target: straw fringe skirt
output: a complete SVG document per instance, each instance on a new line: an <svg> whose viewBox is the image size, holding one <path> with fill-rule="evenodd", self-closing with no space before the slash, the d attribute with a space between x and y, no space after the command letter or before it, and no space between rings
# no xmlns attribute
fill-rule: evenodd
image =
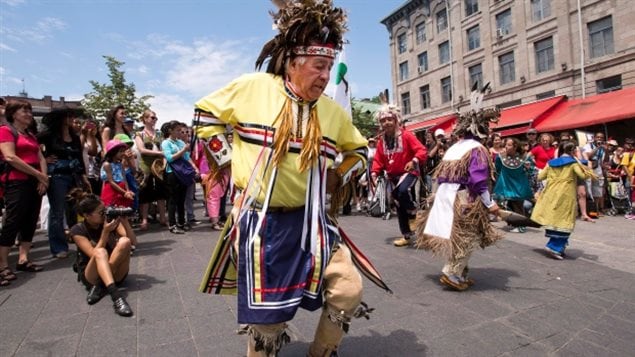
<svg viewBox="0 0 635 357"><path fill-rule="evenodd" d="M450 239L445 239L424 233L430 209L419 213L416 220L416 246L425 250L430 251L436 256L440 256L446 258L467 255L473 246L472 242L477 239L482 249L495 243L503 238L489 222L488 212L485 206L478 200L470 203L466 189L458 192L454 203L453 222Z"/></svg>

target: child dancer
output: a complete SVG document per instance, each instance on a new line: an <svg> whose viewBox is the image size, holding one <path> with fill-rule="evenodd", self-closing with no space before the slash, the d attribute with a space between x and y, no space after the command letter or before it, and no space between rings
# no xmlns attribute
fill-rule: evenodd
<svg viewBox="0 0 635 357"><path fill-rule="evenodd" d="M579 162L576 158L576 145L572 142L564 142L559 145L557 158L549 160L546 167L538 173L538 179L547 181L546 186L537 200L531 219L545 226L545 235L549 240L546 246L547 253L555 259L560 260L564 259L564 253L570 235L574 228L577 209L577 196L576 192L577 178L585 179L593 176L592 172Z"/></svg>

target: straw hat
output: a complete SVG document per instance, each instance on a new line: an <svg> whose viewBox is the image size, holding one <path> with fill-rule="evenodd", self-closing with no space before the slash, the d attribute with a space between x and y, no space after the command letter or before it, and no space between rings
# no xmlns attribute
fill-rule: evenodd
<svg viewBox="0 0 635 357"><path fill-rule="evenodd" d="M165 162L163 159L159 159L157 158L152 162L151 167L151 171L154 176L161 180L163 179L163 174L165 170L166 166Z"/></svg>

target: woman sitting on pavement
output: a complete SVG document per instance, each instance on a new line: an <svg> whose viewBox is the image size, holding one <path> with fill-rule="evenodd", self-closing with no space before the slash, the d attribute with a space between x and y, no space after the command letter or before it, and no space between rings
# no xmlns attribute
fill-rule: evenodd
<svg viewBox="0 0 635 357"><path fill-rule="evenodd" d="M106 208L98 196L75 189L69 194L77 204L78 213L84 218L83 222L77 224L71 228L71 236L78 248L77 260L74 266L78 274L78 278L89 290L87 301L89 305L97 303L101 298L107 294L111 296L115 313L121 316L131 316L133 312L125 299L118 290L117 285L121 284L127 276L129 271L131 244L131 240L127 237L129 233L117 217L109 221L106 220Z"/></svg>

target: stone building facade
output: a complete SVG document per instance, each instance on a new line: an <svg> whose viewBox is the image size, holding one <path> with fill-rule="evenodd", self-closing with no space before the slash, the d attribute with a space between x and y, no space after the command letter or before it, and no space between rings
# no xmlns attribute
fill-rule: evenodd
<svg viewBox="0 0 635 357"><path fill-rule="evenodd" d="M401 105L404 118L412 122L422 121L452 112L469 104L468 98L473 82L490 83L491 91L485 98L485 106L497 105L503 108L561 95L573 98L592 95L635 85L635 4L628 0L409 0L381 21L389 31L393 101Z"/></svg>
<svg viewBox="0 0 635 357"><path fill-rule="evenodd" d="M47 95L40 99L35 98L31 98L25 95L23 96L4 96L5 100L17 99L24 100L28 101L31 105L33 110L33 116L38 120L46 114L54 109L62 107L77 108L81 108L81 101L71 101L67 100L63 97L61 97L57 100L53 99L51 95Z"/></svg>

